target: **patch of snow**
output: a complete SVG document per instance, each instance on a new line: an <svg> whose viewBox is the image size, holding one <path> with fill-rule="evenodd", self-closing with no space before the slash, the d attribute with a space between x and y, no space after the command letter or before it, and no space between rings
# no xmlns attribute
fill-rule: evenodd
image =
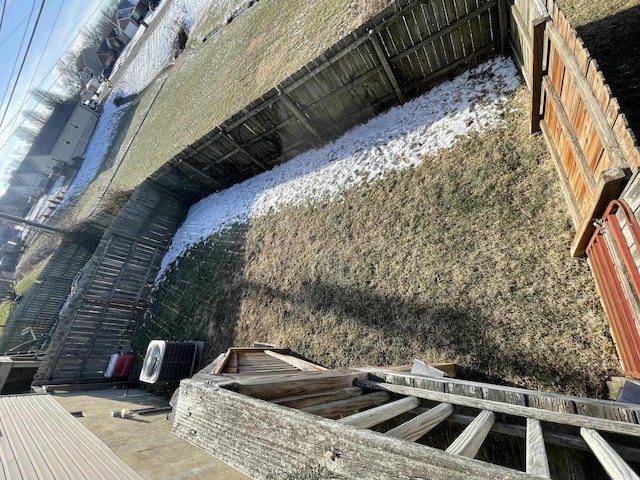
<svg viewBox="0 0 640 480"><path fill-rule="evenodd" d="M118 81L113 87L111 94L105 104L98 123L85 153L85 159L78 173L74 179L62 203L82 193L98 173L105 160L105 156L119 129L119 122L129 106L116 107L110 99L139 93L155 79L166 65L171 62L173 51L173 42L181 25L185 25L189 31L193 28L202 11L206 11L223 19L226 14L237 10L244 4L244 0L207 0L166 0L160 3L160 8L148 16L149 22L156 19L159 23L155 25L153 33L142 41L145 27L140 27L127 47L117 65L121 64L126 55L135 55Z"/></svg>
<svg viewBox="0 0 640 480"><path fill-rule="evenodd" d="M112 95L119 96L128 96L140 92L155 79L162 70L166 66L172 61L174 42L181 27L184 26L189 33L204 10L209 15L219 15L222 19L223 12L232 12L245 2L241 0L174 0L162 2L160 7L167 12L156 12L150 21L155 21L159 22L149 36L138 45L144 27L140 28L138 32L127 47L127 54L135 55L114 87Z"/></svg>
<svg viewBox="0 0 640 480"><path fill-rule="evenodd" d="M422 96L378 116L363 125L354 128L337 140L319 149L308 151L283 164L221 192L213 194L194 205L173 239L172 245L164 258L156 282L160 281L167 267L190 247L235 223L277 211L282 205L298 205L328 197L335 199L348 189L375 181L389 171L405 169L419 165L425 156L453 146L459 137L497 126L502 122L501 112L508 93L516 89L520 82L515 65L507 58L495 58L447 82L437 86Z"/></svg>

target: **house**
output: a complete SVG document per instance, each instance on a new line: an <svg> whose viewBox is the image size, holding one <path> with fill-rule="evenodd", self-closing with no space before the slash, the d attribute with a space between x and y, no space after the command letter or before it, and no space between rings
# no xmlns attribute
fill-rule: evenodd
<svg viewBox="0 0 640 480"><path fill-rule="evenodd" d="M76 63L78 73L83 82L89 82L93 77L97 78L104 68L104 66L98 54L98 50L100 49L100 45L93 45L82 50L80 53Z"/></svg>
<svg viewBox="0 0 640 480"><path fill-rule="evenodd" d="M57 167L71 166L80 161L95 128L98 118L97 112L79 103L71 102L66 102L55 107L51 115L40 131L19 168L14 173L8 189L7 206L17 197L28 200L35 195L45 187L49 178L55 171ZM0 202L1 208L4 202Z"/></svg>
<svg viewBox="0 0 640 480"><path fill-rule="evenodd" d="M142 0L134 4L127 0L123 0L112 15L108 17L108 27L102 35L102 42L87 47L81 51L76 64L78 73L83 81L87 82L92 78L98 78L104 69L114 64L122 51L136 33L143 19L149 10L149 0Z"/></svg>
<svg viewBox="0 0 640 480"><path fill-rule="evenodd" d="M36 172L48 178L57 166L72 165L81 159L97 123L98 115L95 111L81 104L69 103L57 106L29 151L24 163L29 163Z"/></svg>
<svg viewBox="0 0 640 480"><path fill-rule="evenodd" d="M70 118L76 106L75 102L66 102L56 106L37 136L27 154L23 163L16 173L25 168L25 164L28 163L43 176L47 176L51 174L57 163L51 159L49 154L55 145L63 130Z"/></svg>
<svg viewBox="0 0 640 480"><path fill-rule="evenodd" d="M77 104L68 120L64 126L59 136L57 141L49 153L49 157L59 165L63 164L74 165L77 161L81 159L92 135L98 120L98 114L93 109L81 104Z"/></svg>
<svg viewBox="0 0 640 480"><path fill-rule="evenodd" d="M28 200L32 197L43 187L46 182L47 176L42 175L30 162L24 161L18 169L13 174L8 189L18 196Z"/></svg>

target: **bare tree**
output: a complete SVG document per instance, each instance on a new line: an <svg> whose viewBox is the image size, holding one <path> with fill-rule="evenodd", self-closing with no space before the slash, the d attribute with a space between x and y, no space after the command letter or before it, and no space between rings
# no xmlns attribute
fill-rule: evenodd
<svg viewBox="0 0 640 480"><path fill-rule="evenodd" d="M26 142L31 144L35 141L38 136L40 129L35 127L30 124L24 124L17 128L14 134L16 137Z"/></svg>
<svg viewBox="0 0 640 480"><path fill-rule="evenodd" d="M49 113L41 110L38 111L36 110L29 110L21 112L24 120L34 126L40 126L44 125L47 121L49 117Z"/></svg>
<svg viewBox="0 0 640 480"><path fill-rule="evenodd" d="M40 88L36 88L31 91L32 98L39 103L43 105L52 109L59 105L64 103L67 99L62 95L56 93L52 91L46 90Z"/></svg>
<svg viewBox="0 0 640 480"><path fill-rule="evenodd" d="M56 67L60 73L63 80L63 87L70 97L78 97L84 87L84 85L77 71L77 65L78 53L69 50L62 56L56 65Z"/></svg>

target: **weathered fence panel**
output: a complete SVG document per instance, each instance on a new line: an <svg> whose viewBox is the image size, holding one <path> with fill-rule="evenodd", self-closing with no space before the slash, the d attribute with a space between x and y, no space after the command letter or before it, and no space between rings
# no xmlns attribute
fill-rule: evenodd
<svg viewBox="0 0 640 480"><path fill-rule="evenodd" d="M33 338L31 334L21 335L24 330L29 328L41 343L57 320L58 313L70 292L73 281L78 273L91 257L91 252L84 245L63 243L49 261L39 276L37 281L25 296L12 314L0 337L0 351L5 352L15 348ZM17 350L28 350L38 344L33 344Z"/></svg>
<svg viewBox="0 0 640 480"><path fill-rule="evenodd" d="M595 229L592 222L603 213L609 201L618 197L631 170L640 166L640 152L615 99L608 88L595 60L590 55L554 0L542 0L536 1L514 0L510 2L511 20L510 44L532 94L531 119L533 131L541 129L556 164L564 194L577 230L576 237L572 246L572 255L583 256L587 244Z"/></svg>
<svg viewBox="0 0 640 480"><path fill-rule="evenodd" d="M61 317L36 378L37 383L96 381L104 379L103 374L111 354L123 350L130 350L134 330L146 307L146 301L163 257L178 225L186 213L188 204L181 199L160 190L147 182L139 188L107 230L78 283L77 289Z"/></svg>
<svg viewBox="0 0 640 480"><path fill-rule="evenodd" d="M472 64L480 56L499 49L502 37L499 30L501 17L498 0L398 0L287 79L223 123L207 135L179 153L150 177L156 184L186 198L195 200L239 182L273 167L314 146L336 138L350 128L438 83L457 70Z"/></svg>
<svg viewBox="0 0 640 480"><path fill-rule="evenodd" d="M477 62L479 57L505 47L506 30L499 30L501 24L506 26L504 0L398 0L298 71L171 159L148 179L117 216L105 233L81 280L78 288L59 324L36 379L38 383L95 381L100 380L110 354L129 347L133 331L146 305L146 299L169 241L190 204L197 200L269 169L312 147L336 138L350 128L444 80L449 76Z"/></svg>
<svg viewBox="0 0 640 480"><path fill-rule="evenodd" d="M640 227L632 209L624 200L616 201L609 205L587 248L588 261L592 271L611 327L611 331L625 375L640 378L640 274L638 267L640 263L640 251L638 245L640 241Z"/></svg>
<svg viewBox="0 0 640 480"><path fill-rule="evenodd" d="M624 201L617 202L625 184L640 165L640 154L635 139L595 60L591 56L554 0L527 1L523 0L510 0L511 18L510 44L532 94L531 113L531 131L542 130L560 178L560 182L577 231L571 250L573 256L581 256L586 252L612 332L625 374L636 377L640 375L640 357L638 351L640 344L640 256L637 243L640 233L637 223L640 182L633 182L622 196L634 206L629 208Z"/></svg>

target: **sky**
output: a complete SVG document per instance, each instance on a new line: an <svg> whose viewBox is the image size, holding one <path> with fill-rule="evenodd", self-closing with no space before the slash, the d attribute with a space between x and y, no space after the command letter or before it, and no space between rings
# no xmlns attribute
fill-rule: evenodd
<svg viewBox="0 0 640 480"><path fill-rule="evenodd" d="M108 0L0 0L0 13L4 5L4 13L0 27L0 56L3 60L0 64L0 138L0 195L4 192L7 179L4 171L11 153L19 146L19 142L11 139L10 134L20 125L21 119L19 112L22 108L31 109L35 106L28 100L28 92L35 87L47 89L53 86L58 77L58 72L54 67L57 61L77 38L78 31L95 15L100 15L101 6L108 4ZM35 31L32 42L27 52L31 34ZM41 7L42 12L36 26L36 21ZM23 71L17 76L24 59Z"/></svg>

